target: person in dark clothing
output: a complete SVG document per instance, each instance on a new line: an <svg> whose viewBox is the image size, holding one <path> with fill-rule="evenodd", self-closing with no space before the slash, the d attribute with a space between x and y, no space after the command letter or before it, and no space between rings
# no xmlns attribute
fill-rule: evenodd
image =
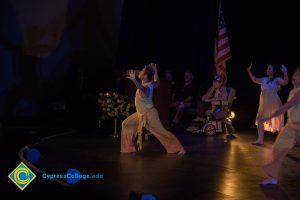
<svg viewBox="0 0 300 200"><path fill-rule="evenodd" d="M175 108L176 109L176 113L172 121L171 129L172 128L180 123L182 116L186 109L190 107L195 104L195 101L196 87L193 82L194 77L192 72L190 71L186 71L184 77L184 85L179 88L174 94L172 99L171 108Z"/></svg>
<svg viewBox="0 0 300 200"><path fill-rule="evenodd" d="M171 94L174 94L175 92L176 84L174 79L173 72L170 70L166 70L164 73L164 80L169 82L171 86Z"/></svg>

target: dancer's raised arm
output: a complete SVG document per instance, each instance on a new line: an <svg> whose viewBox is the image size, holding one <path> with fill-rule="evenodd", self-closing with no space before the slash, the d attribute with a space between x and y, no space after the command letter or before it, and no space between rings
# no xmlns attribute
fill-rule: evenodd
<svg viewBox="0 0 300 200"><path fill-rule="evenodd" d="M159 86L159 78L157 69L157 65L154 63L150 63L150 66L153 68L154 72L154 86L155 88Z"/></svg>
<svg viewBox="0 0 300 200"><path fill-rule="evenodd" d="M252 62L249 67L247 69L249 76L254 83L261 84L262 83L262 79L260 78L258 78L253 75L251 71L252 66Z"/></svg>
<svg viewBox="0 0 300 200"><path fill-rule="evenodd" d="M284 86L288 84L289 80L287 72L287 67L284 65L282 65L281 70L282 71L284 75L284 79L282 79L280 78L277 82L277 84Z"/></svg>
<svg viewBox="0 0 300 200"><path fill-rule="evenodd" d="M135 73L135 71L134 70L130 70L129 72L129 76L127 78L131 80L140 91L147 97L148 97L149 93L149 87L146 87L144 86L136 80Z"/></svg>

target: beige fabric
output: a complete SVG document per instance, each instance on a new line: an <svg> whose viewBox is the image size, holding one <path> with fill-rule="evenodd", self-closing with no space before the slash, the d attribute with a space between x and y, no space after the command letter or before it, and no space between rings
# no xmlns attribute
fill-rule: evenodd
<svg viewBox="0 0 300 200"><path fill-rule="evenodd" d="M137 130L138 136L137 144L138 150L142 150L142 130L144 126L145 128L146 124L146 115L147 111L146 110L144 114L140 113L138 113L138 126Z"/></svg>
<svg viewBox="0 0 300 200"><path fill-rule="evenodd" d="M263 167L264 172L270 176L276 178L278 178L279 171L283 161L286 155L291 148L293 148L296 143L300 143L300 121L299 117L300 113L300 103L295 106L289 109L288 112L288 120L286 126L282 128L282 129L277 137L275 142L273 146L272 155L272 156L269 162L265 165ZM293 89L290 93L288 100L288 101L292 98L293 98L296 92L300 90L300 88L296 88L298 89Z"/></svg>
<svg viewBox="0 0 300 200"><path fill-rule="evenodd" d="M269 162L265 165L263 167L264 172L270 176L276 178L278 178L279 171L283 161L286 155L291 148L293 148L296 143L300 143L300 129L297 130L292 127L296 127L293 125L287 124L280 132L273 146L272 155L272 156Z"/></svg>
<svg viewBox="0 0 300 200"><path fill-rule="evenodd" d="M299 144L300 140L300 130L296 130L293 126L294 125L286 125L282 130L276 139L276 140L273 146L274 149L290 149L298 142Z"/></svg>
<svg viewBox="0 0 300 200"><path fill-rule="evenodd" d="M262 118L266 118L268 117L276 111L282 106L282 103L277 93L278 89L278 84L277 86L275 79L272 83L268 83L267 84L268 80L267 78L263 78L262 85L262 89L260 97L258 113L257 114L257 118L261 117ZM279 116L271 119L263 124L264 128L264 130L271 132L279 132L282 127L283 127L284 123L284 114ZM257 126L257 122L256 120L256 124Z"/></svg>
<svg viewBox="0 0 300 200"><path fill-rule="evenodd" d="M288 119L294 124L298 123L299 125L300 121L300 104L297 105L293 107L288 110ZM295 93L299 91L300 89L300 87L292 90L291 91L289 95L288 100L288 101L292 98L294 97Z"/></svg>
<svg viewBox="0 0 300 200"><path fill-rule="evenodd" d="M161 123L159 119L158 113L156 109L152 108L147 111L144 115L141 115L137 112L133 114L123 121L122 125L121 142L121 152L136 152L134 141L139 128L144 127L140 125L143 124L145 128L151 132L161 143L164 147L168 153L175 153L183 150L184 149L178 140L175 135L165 129Z"/></svg>

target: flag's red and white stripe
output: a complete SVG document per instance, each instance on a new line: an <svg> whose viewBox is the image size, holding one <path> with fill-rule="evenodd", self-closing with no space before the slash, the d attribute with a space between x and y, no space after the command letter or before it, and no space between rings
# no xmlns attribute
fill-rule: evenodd
<svg viewBox="0 0 300 200"><path fill-rule="evenodd" d="M231 52L229 43L228 34L225 24L222 7L220 6L219 12L218 23L218 31L215 42L215 56L216 72L226 77L226 61L231 58Z"/></svg>
<svg viewBox="0 0 300 200"><path fill-rule="evenodd" d="M217 66L221 65L227 61L231 56L231 52L226 27L221 27L223 28L219 29L217 38L216 43L216 64Z"/></svg>

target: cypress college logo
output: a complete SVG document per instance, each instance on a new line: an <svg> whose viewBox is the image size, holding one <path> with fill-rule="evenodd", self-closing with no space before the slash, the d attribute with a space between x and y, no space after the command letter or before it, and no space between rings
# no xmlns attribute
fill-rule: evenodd
<svg viewBox="0 0 300 200"><path fill-rule="evenodd" d="M22 161L9 175L8 177L17 187L23 191L36 177L36 176Z"/></svg>

